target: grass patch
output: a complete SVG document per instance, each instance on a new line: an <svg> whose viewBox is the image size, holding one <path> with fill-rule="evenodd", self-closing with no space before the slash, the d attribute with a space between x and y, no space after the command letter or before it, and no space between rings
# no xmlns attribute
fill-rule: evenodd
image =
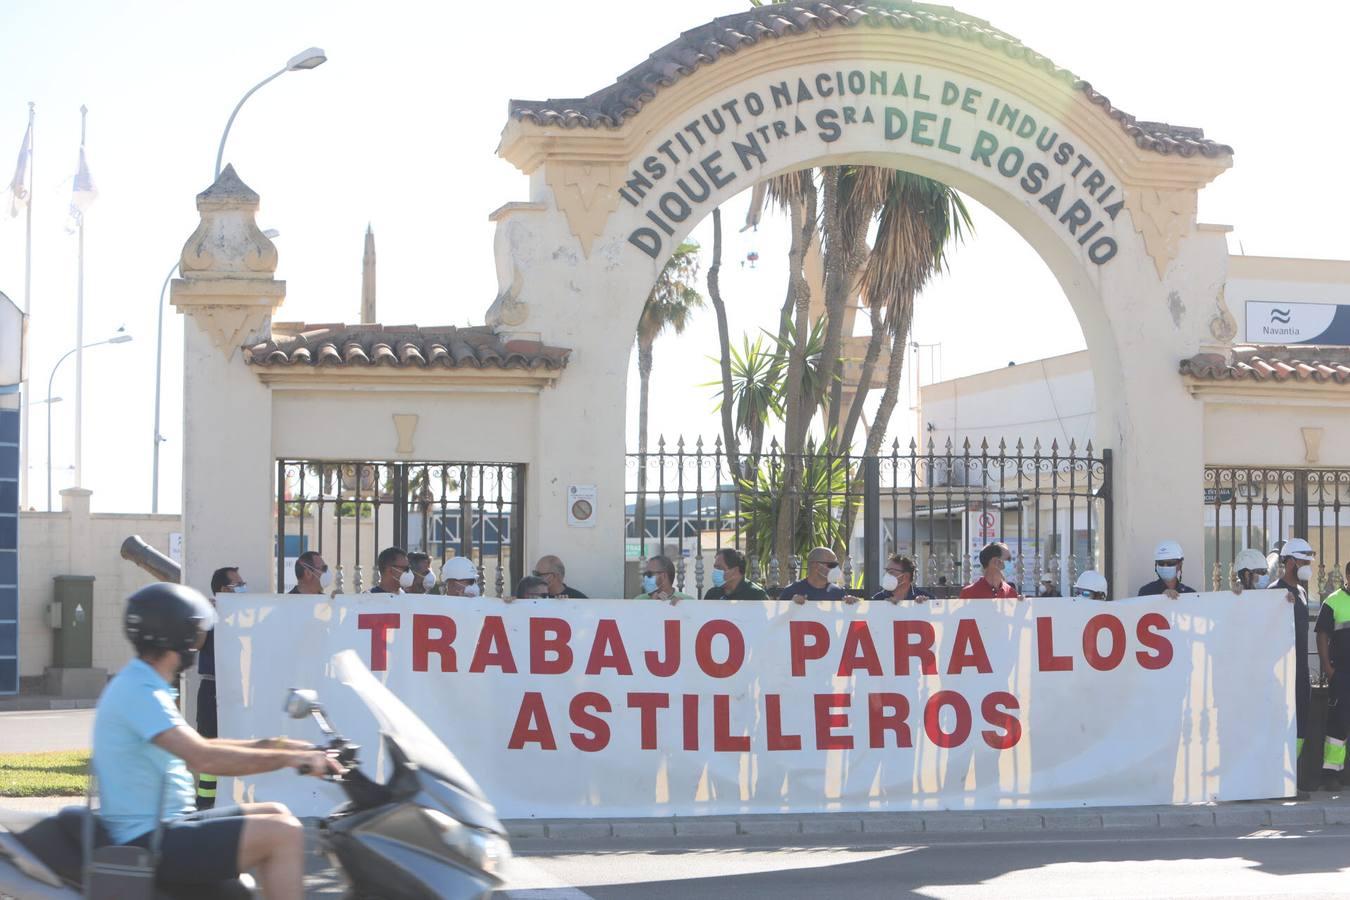
<svg viewBox="0 0 1350 900"><path fill-rule="evenodd" d="M0 797L39 797L83 795L87 789L90 753L86 751L59 751L19 754L0 754Z"/></svg>

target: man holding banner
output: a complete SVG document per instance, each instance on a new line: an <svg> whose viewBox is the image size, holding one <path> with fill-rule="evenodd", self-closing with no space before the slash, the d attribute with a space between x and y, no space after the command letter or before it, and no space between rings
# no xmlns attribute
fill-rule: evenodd
<svg viewBox="0 0 1350 900"><path fill-rule="evenodd" d="M963 588L959 595L961 599L1024 599L1012 582L1012 567L1013 563L1010 549L1006 544L995 542L987 545L980 551L979 560L982 570L982 576Z"/></svg>
<svg viewBox="0 0 1350 900"><path fill-rule="evenodd" d="M1296 758L1301 757L1305 741L1308 711L1311 701L1311 680L1308 662L1308 638L1310 619L1307 593L1304 585L1312 576L1311 562L1315 559L1315 551L1304 538L1291 538L1286 541L1280 552L1279 580L1271 584L1269 588L1286 590L1288 601L1294 604L1296 687L1295 699L1297 732L1296 745Z"/></svg>

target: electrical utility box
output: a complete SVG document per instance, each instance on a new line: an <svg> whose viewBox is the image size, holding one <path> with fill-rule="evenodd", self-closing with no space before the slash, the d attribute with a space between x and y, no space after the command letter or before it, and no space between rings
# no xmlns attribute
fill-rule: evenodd
<svg viewBox="0 0 1350 900"><path fill-rule="evenodd" d="M54 578L54 599L51 612L51 623L54 630L53 668L86 669L92 667L93 599L94 576L59 575Z"/></svg>

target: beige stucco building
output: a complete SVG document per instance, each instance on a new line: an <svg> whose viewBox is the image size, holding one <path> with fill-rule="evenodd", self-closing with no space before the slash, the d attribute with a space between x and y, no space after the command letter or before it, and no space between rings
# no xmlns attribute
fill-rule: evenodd
<svg viewBox="0 0 1350 900"><path fill-rule="evenodd" d="M1297 535L1309 537L1321 556L1318 581L1323 594L1343 583L1344 567L1350 560L1350 348L1296 347L1235 342L1231 347L1206 351L1180 361L1174 373L1193 398L1184 418L1175 423L1178 431L1199 431L1203 443L1204 477L1195 481L1191 492L1203 500L1203 544L1191 546L1190 580L1198 585L1226 584L1235 551L1251 545L1266 551L1275 540ZM1090 349L921 386L915 416L915 432L940 445L983 441L1083 447L1096 435L1096 399ZM1238 335L1259 335L1260 322L1248 321L1248 303L1322 304L1350 311L1350 261L1230 256L1226 295L1234 314L1230 328ZM1123 589L1147 578L1147 568L1126 575ZM1159 520L1155 541L1174 536L1165 521ZM1165 447L1159 454L1159 467L1171 464ZM1056 552L1069 557L1069 546L1061 540ZM1065 561L1065 578L1074 566Z"/></svg>

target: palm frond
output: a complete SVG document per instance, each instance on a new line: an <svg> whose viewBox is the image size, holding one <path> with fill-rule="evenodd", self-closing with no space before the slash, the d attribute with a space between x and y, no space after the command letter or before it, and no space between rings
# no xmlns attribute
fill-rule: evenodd
<svg viewBox="0 0 1350 900"><path fill-rule="evenodd" d="M696 286L699 266L699 245L692 241L684 241L674 252L663 268L649 296L638 323L637 336L638 343L650 346L667 328L678 334L686 329L694 310L703 307L703 298Z"/></svg>

